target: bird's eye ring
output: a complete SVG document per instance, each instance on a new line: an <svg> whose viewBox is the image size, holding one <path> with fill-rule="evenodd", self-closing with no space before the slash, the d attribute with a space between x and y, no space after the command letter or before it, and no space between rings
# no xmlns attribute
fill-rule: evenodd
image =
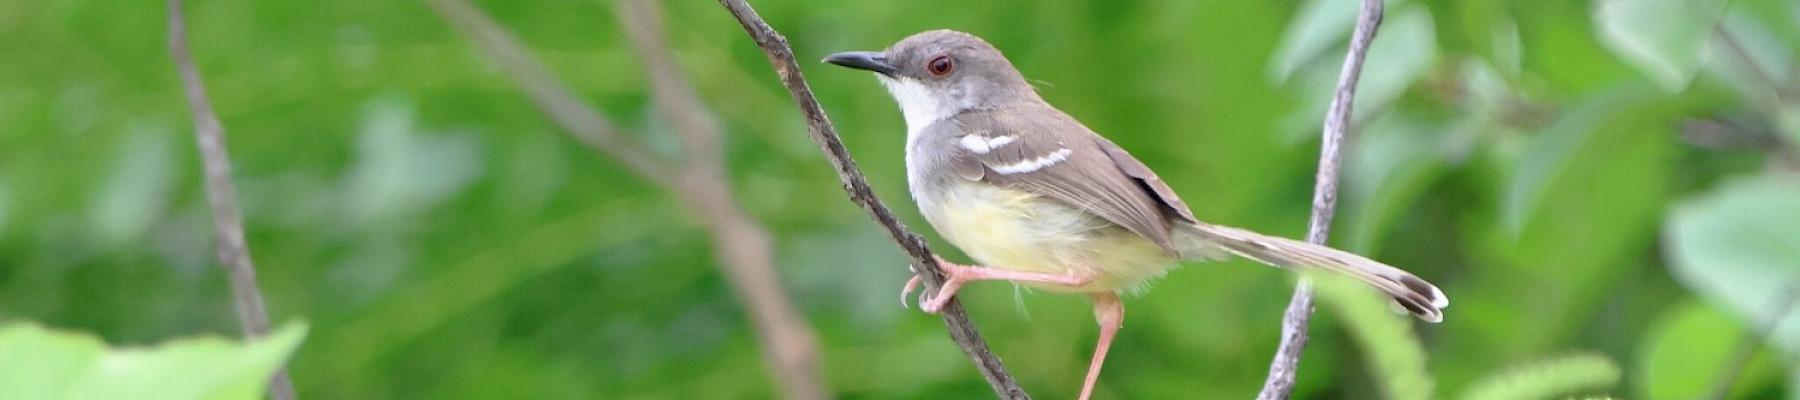
<svg viewBox="0 0 1800 400"><path fill-rule="evenodd" d="M949 55L939 55L927 61L926 66L927 71L933 75L941 77L950 74L954 68L954 61Z"/></svg>

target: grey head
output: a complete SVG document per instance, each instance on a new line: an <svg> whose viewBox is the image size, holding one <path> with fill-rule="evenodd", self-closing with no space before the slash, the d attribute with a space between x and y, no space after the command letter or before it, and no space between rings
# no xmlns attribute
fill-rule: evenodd
<svg viewBox="0 0 1800 400"><path fill-rule="evenodd" d="M861 51L837 53L826 58L823 62L874 72L900 105L910 132L917 132L932 123L967 111L994 110L1012 106L1041 104L1042 100L1033 88L999 50L979 37L952 30L933 30L912 35L879 52Z"/></svg>

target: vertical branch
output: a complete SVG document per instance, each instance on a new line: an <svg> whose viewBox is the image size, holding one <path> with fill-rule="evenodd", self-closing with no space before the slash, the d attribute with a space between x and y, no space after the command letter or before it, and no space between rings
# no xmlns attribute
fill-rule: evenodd
<svg viewBox="0 0 1800 400"><path fill-rule="evenodd" d="M738 205L730 187L720 143L719 125L689 82L681 76L663 38L660 8L644 0L624 0L617 3L617 18L650 77L652 100L662 117L669 122L680 141L684 157L679 163L657 157L647 148L620 135L607 118L578 98L531 56L516 39L485 14L462 0L427 0L429 5L503 67L552 121L594 149L616 159L643 178L670 191L707 226L719 266L752 321L767 363L786 399L822 400L830 397L819 369L817 338L780 283L774 260L773 240L767 230Z"/></svg>
<svg viewBox="0 0 1800 400"><path fill-rule="evenodd" d="M874 193L848 153L837 133L803 77L785 37L771 27L744 0L719 0L720 4L739 22L749 36L765 54L805 119L809 135L832 164L848 197L881 225L895 242L912 258L929 290L936 290L943 282L944 278L924 240L904 226L885 206ZM971 360L1001 399L1029 399L1027 394L1006 371L1000 360L990 351L958 301L952 298L941 313L952 338Z"/></svg>
<svg viewBox="0 0 1800 400"><path fill-rule="evenodd" d="M187 40L187 33L181 0L170 0L168 4L168 48L178 70L196 127L195 134L203 165L204 184L214 224L216 255L228 278L236 314L245 336L253 340L268 335L270 323L261 293L256 284L256 274L242 229L242 216L238 206L231 174L230 160L224 139L224 130L206 95L202 80L192 59ZM269 394L273 399L290 400L296 397L290 379L283 367L270 378Z"/></svg>
<svg viewBox="0 0 1800 400"><path fill-rule="evenodd" d="M1366 54L1380 24L1384 7L1383 0L1362 0L1347 56L1341 70L1338 84L1323 124L1322 139L1307 239L1310 243L1322 245L1326 243L1335 210L1339 169L1342 158L1341 146L1350 124L1354 95ZM1309 281L1301 280L1283 316L1282 340L1272 363L1263 388L1257 398L1261 400L1288 399L1292 392L1299 361L1308 339L1308 324L1313 308L1313 288Z"/></svg>

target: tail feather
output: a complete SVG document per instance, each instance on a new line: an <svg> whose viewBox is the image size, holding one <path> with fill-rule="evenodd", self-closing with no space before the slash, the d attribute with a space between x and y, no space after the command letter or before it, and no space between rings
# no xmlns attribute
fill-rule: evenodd
<svg viewBox="0 0 1800 400"><path fill-rule="evenodd" d="M1442 321L1442 309L1448 307L1449 301L1443 292L1435 286L1405 271L1349 252L1286 238L1270 236L1238 228L1201 223L1182 225L1194 236L1182 241L1183 253L1196 258L1216 258L1220 250L1242 257L1273 266L1287 268L1319 268L1344 275L1365 283L1389 295L1399 306L1420 319L1433 323Z"/></svg>

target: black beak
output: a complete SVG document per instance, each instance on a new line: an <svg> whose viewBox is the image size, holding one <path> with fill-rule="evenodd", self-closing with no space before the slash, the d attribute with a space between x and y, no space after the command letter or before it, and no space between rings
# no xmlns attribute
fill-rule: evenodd
<svg viewBox="0 0 1800 400"><path fill-rule="evenodd" d="M844 52L833 54L825 58L823 62L851 68L871 71L891 76L897 69L887 63L886 56L879 52L856 51L852 52Z"/></svg>

